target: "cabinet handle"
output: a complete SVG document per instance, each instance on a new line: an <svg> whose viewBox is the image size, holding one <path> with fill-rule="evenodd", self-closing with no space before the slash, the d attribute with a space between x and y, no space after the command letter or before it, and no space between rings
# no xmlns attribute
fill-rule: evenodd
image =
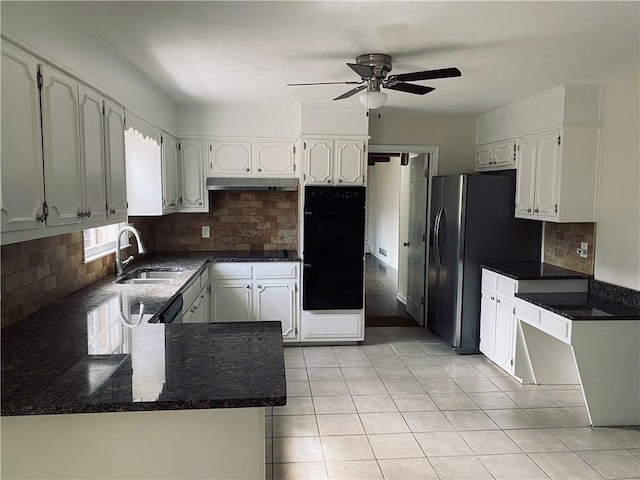
<svg viewBox="0 0 640 480"><path fill-rule="evenodd" d="M202 200L201 202L200 200L198 203L198 206L202 206L203 204Z"/></svg>
<svg viewBox="0 0 640 480"><path fill-rule="evenodd" d="M343 183L343 179L338 179L338 183Z"/></svg>
<svg viewBox="0 0 640 480"><path fill-rule="evenodd" d="M245 290L247 290L251 289L251 285L246 285Z"/></svg>
<svg viewBox="0 0 640 480"><path fill-rule="evenodd" d="M527 210L527 213L531 213L531 209L529 207Z"/></svg>
<svg viewBox="0 0 640 480"><path fill-rule="evenodd" d="M501 303L500 299L497 299L496 301L498 304Z"/></svg>
<svg viewBox="0 0 640 480"><path fill-rule="evenodd" d="M82 211L81 211L77 212L78 219L79 218L83 219L85 217L85 213Z"/></svg>
<svg viewBox="0 0 640 480"><path fill-rule="evenodd" d="M46 219L46 216L43 214L36 216L36 220L42 223L44 223Z"/></svg>
<svg viewBox="0 0 640 480"><path fill-rule="evenodd" d="M534 213L538 213L540 211L538 209L534 209Z"/></svg>
<svg viewBox="0 0 640 480"><path fill-rule="evenodd" d="M495 297L493 296L490 297L491 300L495 300Z"/></svg>
<svg viewBox="0 0 640 480"><path fill-rule="evenodd" d="M115 208L111 208L110 210L110 214L116 214L116 210Z"/></svg>
<svg viewBox="0 0 640 480"><path fill-rule="evenodd" d="M331 179L327 179L326 182L326 183L330 184L331 183Z"/></svg>
<svg viewBox="0 0 640 480"><path fill-rule="evenodd" d="M259 289L262 289L262 286L261 285L257 285L258 290Z"/></svg>
<svg viewBox="0 0 640 480"><path fill-rule="evenodd" d="M403 246L405 247L409 246L409 242L403 242Z"/></svg>
<svg viewBox="0 0 640 480"><path fill-rule="evenodd" d="M85 212L85 216L88 218L90 218L92 214L90 210L88 208Z"/></svg>
<svg viewBox="0 0 640 480"><path fill-rule="evenodd" d="M244 171L246 172L250 172L250 168L249 167L245 167Z"/></svg>
<svg viewBox="0 0 640 480"><path fill-rule="evenodd" d="M258 172L262 172L262 168L258 168L257 170Z"/></svg>

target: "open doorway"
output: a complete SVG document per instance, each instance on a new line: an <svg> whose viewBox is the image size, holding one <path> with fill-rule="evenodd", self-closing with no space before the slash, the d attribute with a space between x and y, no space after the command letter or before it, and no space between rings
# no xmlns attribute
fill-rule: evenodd
<svg viewBox="0 0 640 480"><path fill-rule="evenodd" d="M438 153L438 147L412 146L393 146L369 145L370 155L368 171L366 239L366 301L365 310L368 326L425 325L425 294L426 251L425 234L428 230L428 194L431 177L436 174Z"/></svg>

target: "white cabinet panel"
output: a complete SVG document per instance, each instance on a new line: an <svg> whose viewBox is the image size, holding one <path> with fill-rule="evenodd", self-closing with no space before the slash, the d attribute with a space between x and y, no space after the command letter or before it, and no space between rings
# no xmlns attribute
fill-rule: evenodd
<svg viewBox="0 0 640 480"><path fill-rule="evenodd" d="M161 141L162 146L161 151L162 196L162 205L163 213L173 213L177 211L179 207L180 193L180 180L178 166L178 156L177 143L176 138L166 132L162 132Z"/></svg>
<svg viewBox="0 0 640 480"><path fill-rule="evenodd" d="M305 139L303 143L304 155L304 173L303 177L305 184L342 185L365 185L366 144L365 140L317 139Z"/></svg>
<svg viewBox="0 0 640 480"><path fill-rule="evenodd" d="M180 143L180 167L182 197L181 212L208 212L208 192L205 187L204 164L204 141L200 140L182 140Z"/></svg>
<svg viewBox="0 0 640 480"><path fill-rule="evenodd" d="M479 348L482 353L490 359L495 358L495 343L496 313L496 299L494 291L482 288L481 297L480 328L480 339Z"/></svg>
<svg viewBox="0 0 640 480"><path fill-rule="evenodd" d="M209 141L209 176L240 177L251 175L251 141Z"/></svg>
<svg viewBox="0 0 640 480"><path fill-rule="evenodd" d="M536 171L537 140L534 135L533 137L525 137L519 140L518 149L516 184L515 211L516 216L532 215L534 211Z"/></svg>
<svg viewBox="0 0 640 480"><path fill-rule="evenodd" d="M82 220L79 215L82 210L82 172L80 152L78 94L78 83L70 77L48 66L41 66L43 81L41 100L42 104L42 118L44 153L44 170L48 211L47 226L78 224Z"/></svg>
<svg viewBox="0 0 640 480"><path fill-rule="evenodd" d="M104 153L105 136L103 108L104 98L92 90L83 86L79 86L80 132L82 164L84 168L83 175L83 202L81 216L85 221L101 221L106 219L106 200L107 196L106 171Z"/></svg>
<svg viewBox="0 0 640 480"><path fill-rule="evenodd" d="M515 327L516 321L514 311L514 301L508 297L499 295L496 299L495 324L495 340L494 359L495 363L510 374L514 374L515 338Z"/></svg>
<svg viewBox="0 0 640 480"><path fill-rule="evenodd" d="M283 338L296 338L295 321L297 317L297 285L296 281L276 281L272 280L270 281L256 281L254 287L254 318L258 321L280 321L282 325Z"/></svg>
<svg viewBox="0 0 640 480"><path fill-rule="evenodd" d="M125 127L125 111L123 107L109 100L105 100L105 151L107 171L107 189L108 217L111 219L126 219L127 211L126 182L125 143L124 135Z"/></svg>
<svg viewBox="0 0 640 480"><path fill-rule="evenodd" d="M300 340L313 342L324 341L360 341L364 339L364 322L362 317L362 313L314 313L304 311L301 324L301 336Z"/></svg>
<svg viewBox="0 0 640 480"><path fill-rule="evenodd" d="M516 140L508 140L508 141L492 143L487 145L478 146L476 149L476 171L488 171L515 168L516 158Z"/></svg>
<svg viewBox="0 0 640 480"><path fill-rule="evenodd" d="M306 184L331 184L333 177L333 140L307 140L303 143L304 153L304 180Z"/></svg>
<svg viewBox="0 0 640 480"><path fill-rule="evenodd" d="M221 283L213 282L211 290L211 321L216 322L244 322L252 320L252 298L253 290L251 282L230 281Z"/></svg>
<svg viewBox="0 0 640 480"><path fill-rule="evenodd" d="M560 136L559 131L537 137L537 157L534 213L546 217L555 218L558 210L558 188L559 152Z"/></svg>
<svg viewBox="0 0 640 480"><path fill-rule="evenodd" d="M1 220L0 229L4 232L29 229L41 229L44 225L43 205L44 201L44 187L42 169L42 149L40 115L40 102L38 86L38 68L37 61L29 55L7 44L2 41L1 86L2 109L1 150L0 204Z"/></svg>
<svg viewBox="0 0 640 480"><path fill-rule="evenodd" d="M252 171L255 176L296 177L295 146L294 142L254 142L252 149L253 154Z"/></svg>
<svg viewBox="0 0 640 480"><path fill-rule="evenodd" d="M365 147L363 141L347 141L339 140L335 142L335 183L342 185L351 185L364 184Z"/></svg>

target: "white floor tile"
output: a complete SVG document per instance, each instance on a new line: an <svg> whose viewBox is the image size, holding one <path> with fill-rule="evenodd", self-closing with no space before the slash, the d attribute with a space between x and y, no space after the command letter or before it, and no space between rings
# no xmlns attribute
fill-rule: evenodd
<svg viewBox="0 0 640 480"><path fill-rule="evenodd" d="M485 430L498 429L497 425L481 410L452 410L443 412L455 429L459 431L474 430Z"/></svg>
<svg viewBox="0 0 640 480"><path fill-rule="evenodd" d="M427 458L407 458L405 459L387 459L379 460L378 463L382 471L385 480L438 480L438 476Z"/></svg>
<svg viewBox="0 0 640 480"><path fill-rule="evenodd" d="M428 412L403 412L402 414L407 424L412 432L435 432L454 431L454 428L441 411L430 411Z"/></svg>
<svg viewBox="0 0 640 480"><path fill-rule="evenodd" d="M349 392L353 395L363 395L386 394L387 390L381 380L347 380L347 384Z"/></svg>
<svg viewBox="0 0 640 480"><path fill-rule="evenodd" d="M272 417L273 419L273 438L284 437L315 436L319 436L319 434L315 415L311 414L312 415L285 415Z"/></svg>
<svg viewBox="0 0 640 480"><path fill-rule="evenodd" d="M299 463L273 464L273 478L280 480L327 480L327 470L324 462L302 462Z"/></svg>
<svg viewBox="0 0 640 480"><path fill-rule="evenodd" d="M354 395L352 397L358 413L367 413L390 412L398 411L398 410L390 395Z"/></svg>
<svg viewBox="0 0 640 480"><path fill-rule="evenodd" d="M391 394L392 398L401 412L418 411L435 411L439 410L437 405L433 401L427 393L418 393L416 394Z"/></svg>
<svg viewBox="0 0 640 480"><path fill-rule="evenodd" d="M459 457L441 457L429 458L441 480L472 480L493 479L492 475L478 458L473 456L463 456Z"/></svg>
<svg viewBox="0 0 640 480"><path fill-rule="evenodd" d="M302 415L315 413L314 411L313 402L311 397L291 397L287 399L287 404L284 406L273 407L273 416L284 415Z"/></svg>
<svg viewBox="0 0 640 480"><path fill-rule="evenodd" d="M360 413L360 419L367 435L375 434L392 433L404 433L410 431L402 415L398 412L386 412L382 413Z"/></svg>
<svg viewBox="0 0 640 480"><path fill-rule="evenodd" d="M392 394L408 394L425 393L425 391L421 384L417 380L413 380L395 381L382 381L387 391Z"/></svg>
<svg viewBox="0 0 640 480"><path fill-rule="evenodd" d="M567 446L546 430L542 429L528 429L524 430L508 430L504 432L526 453L555 452L564 452L570 450Z"/></svg>
<svg viewBox="0 0 640 480"><path fill-rule="evenodd" d="M395 434L390 434L368 435L369 441L375 454L376 459L411 458L423 456L424 454L418 443L412 434L408 433L399 433Z"/></svg>
<svg viewBox="0 0 640 480"><path fill-rule="evenodd" d="M311 391L313 396L348 395L349 391L346 384L344 380L327 380L325 381L310 381L310 385Z"/></svg>
<svg viewBox="0 0 640 480"><path fill-rule="evenodd" d="M504 432L497 430L484 430L480 431L469 431L459 432L462 437L474 452L477 455L502 454L509 454L522 453L522 451Z"/></svg>
<svg viewBox="0 0 640 480"><path fill-rule="evenodd" d="M590 427L576 427L572 428L555 428L548 430L559 439L573 451L586 450L605 450L614 449L618 448Z"/></svg>
<svg viewBox="0 0 640 480"><path fill-rule="evenodd" d="M349 414L334 414L316 415L319 432L321 436L350 435L357 435L365 433L360 417L354 413Z"/></svg>
<svg viewBox="0 0 640 480"><path fill-rule="evenodd" d="M384 479L376 461L372 460L364 460L360 461L326 462L329 480L373 480Z"/></svg>
<svg viewBox="0 0 640 480"><path fill-rule="evenodd" d="M597 471L607 479L634 478L640 477L640 463L622 451L616 450L598 450L594 451L585 451L577 452L580 457L588 463Z"/></svg>
<svg viewBox="0 0 640 480"><path fill-rule="evenodd" d="M602 479L603 477L576 454L572 452L563 452L561 453L538 453L530 454L529 457L552 479L572 479L589 480Z"/></svg>
<svg viewBox="0 0 640 480"><path fill-rule="evenodd" d="M507 454L503 455L488 455L479 457L486 467L496 480L548 480L549 477L525 454Z"/></svg>
<svg viewBox="0 0 640 480"><path fill-rule="evenodd" d="M430 394L431 397L441 410L466 410L479 409L478 405L474 403L466 393L454 393L452 394Z"/></svg>
<svg viewBox="0 0 640 480"><path fill-rule="evenodd" d="M427 457L469 455L473 455L473 452L458 432L430 432L428 433L415 433L414 435Z"/></svg>
<svg viewBox="0 0 640 480"><path fill-rule="evenodd" d="M309 381L322 381L343 380L343 377L341 369L336 367L313 367L311 368L307 368L307 370Z"/></svg>
<svg viewBox="0 0 640 480"><path fill-rule="evenodd" d="M313 396L313 404L316 414L353 413L356 413L356 409L351 396L349 395L342 396Z"/></svg>
<svg viewBox="0 0 640 480"><path fill-rule="evenodd" d="M286 438L273 438L273 463L311 462L319 462L324 460L322 445L319 437L290 437Z"/></svg>
<svg viewBox="0 0 640 480"><path fill-rule="evenodd" d="M349 436L325 436L321 437L323 451L326 462L356 460L373 460L375 458L368 439L366 435L353 435Z"/></svg>

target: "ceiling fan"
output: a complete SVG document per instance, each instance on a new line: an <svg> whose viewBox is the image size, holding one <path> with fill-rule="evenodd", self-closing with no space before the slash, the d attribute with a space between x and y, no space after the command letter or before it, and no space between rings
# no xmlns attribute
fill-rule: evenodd
<svg viewBox="0 0 640 480"><path fill-rule="evenodd" d="M430 80L442 78L461 77L461 71L456 68L447 68L407 73L387 76L392 69L391 56L384 54L365 54L357 57L355 63L346 63L350 68L361 77L360 81L333 82L299 83L286 84L290 86L325 85L330 84L356 84L360 85L332 100L340 100L351 96L366 89L359 97L361 103L371 109L376 109L383 105L387 98L387 93L381 92L380 88L385 88L418 95L423 95L434 90L435 88L405 82L410 81Z"/></svg>

